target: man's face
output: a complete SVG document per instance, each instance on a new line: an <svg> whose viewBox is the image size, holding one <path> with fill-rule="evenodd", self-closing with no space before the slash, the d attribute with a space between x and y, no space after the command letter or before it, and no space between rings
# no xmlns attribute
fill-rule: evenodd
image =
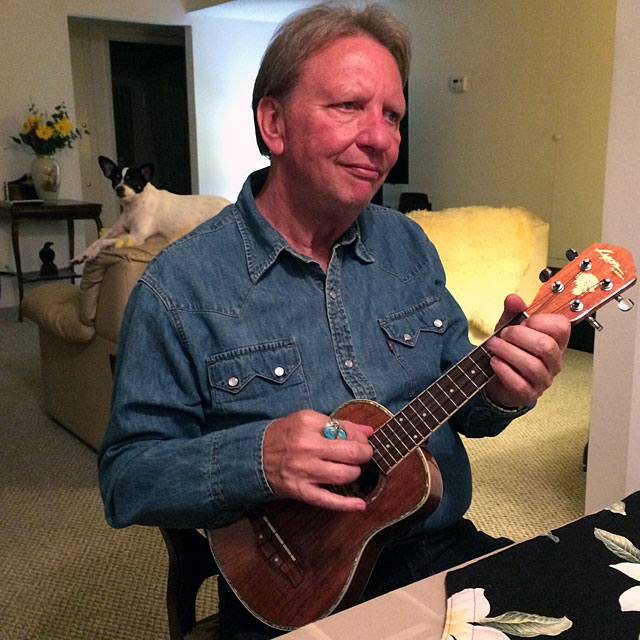
<svg viewBox="0 0 640 640"><path fill-rule="evenodd" d="M400 140L399 123L406 110L401 78L395 59L386 48L371 38L362 35L337 39L316 53L303 64L299 81L292 93L284 102L282 120L283 131L281 160L289 178L290 188L296 189L309 202L321 203L338 210L364 207L378 190L397 159Z"/></svg>

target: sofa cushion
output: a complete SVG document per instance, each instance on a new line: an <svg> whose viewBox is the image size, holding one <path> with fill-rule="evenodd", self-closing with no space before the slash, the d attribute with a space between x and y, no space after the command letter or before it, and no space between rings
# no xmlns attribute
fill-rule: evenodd
<svg viewBox="0 0 640 640"><path fill-rule="evenodd" d="M517 293L529 304L539 288L538 273L546 267L549 225L524 207L469 206L435 211L414 211L406 214L420 225L438 250L447 278L448 287L468 317L471 341L478 345L491 335L502 312L504 297L510 293Z"/></svg>

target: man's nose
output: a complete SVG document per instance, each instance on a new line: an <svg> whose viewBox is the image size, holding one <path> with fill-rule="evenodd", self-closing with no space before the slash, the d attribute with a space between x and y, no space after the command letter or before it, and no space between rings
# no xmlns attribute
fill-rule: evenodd
<svg viewBox="0 0 640 640"><path fill-rule="evenodd" d="M400 137L398 130L382 113L370 113L362 120L362 127L358 139L358 144L371 148L379 152L385 152L394 145L399 145Z"/></svg>

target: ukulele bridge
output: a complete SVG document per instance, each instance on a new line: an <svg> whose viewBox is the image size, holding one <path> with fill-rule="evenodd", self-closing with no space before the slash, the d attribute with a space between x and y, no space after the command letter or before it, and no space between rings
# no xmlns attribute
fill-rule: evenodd
<svg viewBox="0 0 640 640"><path fill-rule="evenodd" d="M296 557L280 535L275 527L269 519L264 515L256 515L250 517L251 522L256 538L257 545L260 550L267 560L269 564L283 574L291 583L295 587L299 586L302 582L303 576Z"/></svg>

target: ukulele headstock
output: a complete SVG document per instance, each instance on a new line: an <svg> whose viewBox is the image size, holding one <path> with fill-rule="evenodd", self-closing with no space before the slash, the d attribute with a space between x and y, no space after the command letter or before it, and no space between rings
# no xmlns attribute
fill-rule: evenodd
<svg viewBox="0 0 640 640"><path fill-rule="evenodd" d="M525 312L528 316L537 313L556 313L565 316L573 323L578 323L586 317L590 319L594 312L612 299L617 299L620 309L627 312L634 303L621 297L621 293L634 284L636 280L636 275L632 257L629 251L621 247L602 243L595 243L578 255L567 252L571 262L542 285L534 300ZM598 329L597 322L591 321Z"/></svg>

